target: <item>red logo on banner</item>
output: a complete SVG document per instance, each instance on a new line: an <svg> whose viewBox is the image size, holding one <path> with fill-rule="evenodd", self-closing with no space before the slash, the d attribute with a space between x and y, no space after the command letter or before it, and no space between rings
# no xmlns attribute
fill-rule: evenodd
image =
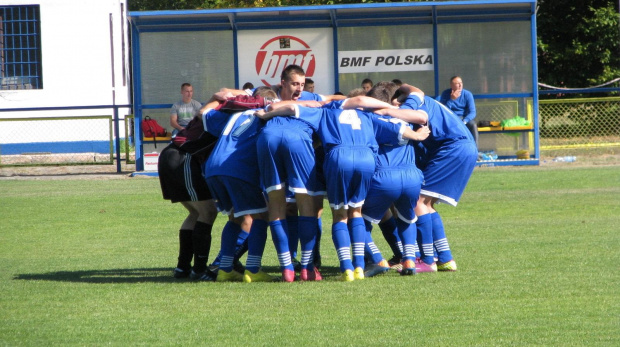
<svg viewBox="0 0 620 347"><path fill-rule="evenodd" d="M311 49L306 43L298 38L291 36L278 36L271 39L261 46L256 56L255 65L256 71L260 80L267 86L269 86L280 83L280 76L285 67L289 65L294 64L301 66L304 70L307 77L312 77L315 69L315 59Z"/></svg>

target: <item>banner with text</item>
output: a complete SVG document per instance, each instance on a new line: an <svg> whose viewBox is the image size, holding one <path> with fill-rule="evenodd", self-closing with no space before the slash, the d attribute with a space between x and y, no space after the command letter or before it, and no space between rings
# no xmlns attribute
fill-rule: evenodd
<svg viewBox="0 0 620 347"><path fill-rule="evenodd" d="M402 71L425 71L434 70L434 66L433 49L429 48L427 49L383 50L349 51L338 51L338 73L356 73L379 72Z"/></svg>
<svg viewBox="0 0 620 347"><path fill-rule="evenodd" d="M275 85L280 83L280 76L284 68L292 63L303 67L307 78L312 78L316 84L317 93L329 94L333 93L334 87L333 44L331 28L324 29L297 29L275 30L243 30L238 33L237 45L239 60L239 83L252 82L256 88L261 85Z"/></svg>

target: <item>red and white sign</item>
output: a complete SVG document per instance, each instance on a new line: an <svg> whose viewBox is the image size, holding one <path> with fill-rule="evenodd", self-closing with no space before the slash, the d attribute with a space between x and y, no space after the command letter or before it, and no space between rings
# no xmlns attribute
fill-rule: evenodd
<svg viewBox="0 0 620 347"><path fill-rule="evenodd" d="M157 171L158 169L158 165L159 153L155 152L151 153L145 153L143 158L144 162L144 171Z"/></svg>
<svg viewBox="0 0 620 347"><path fill-rule="evenodd" d="M237 40L239 61L239 83L252 82L255 87L262 85L275 85L280 83L280 76L285 67L291 64L300 65L304 70L307 77L315 80L316 92L324 94L330 94L334 92L334 80L332 32L328 27L325 29L299 29L239 31Z"/></svg>

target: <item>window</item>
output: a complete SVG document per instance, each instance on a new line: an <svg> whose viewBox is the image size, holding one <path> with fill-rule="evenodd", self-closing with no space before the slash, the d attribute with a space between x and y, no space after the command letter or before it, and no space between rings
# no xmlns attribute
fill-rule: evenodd
<svg viewBox="0 0 620 347"><path fill-rule="evenodd" d="M43 89L41 56L40 5L26 5L24 6L0 6L0 90L19 89Z"/></svg>

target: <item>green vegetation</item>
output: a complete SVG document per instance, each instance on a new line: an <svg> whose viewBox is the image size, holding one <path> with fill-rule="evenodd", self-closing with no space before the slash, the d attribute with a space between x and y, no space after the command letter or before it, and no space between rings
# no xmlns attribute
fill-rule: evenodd
<svg viewBox="0 0 620 347"><path fill-rule="evenodd" d="M618 345L620 341L620 233L620 178L617 167L582 168L568 164L560 167L477 168L458 207L439 206L460 271L402 277L395 273L351 283L336 282L338 260L331 241L329 212L324 218L323 257L325 281L314 283L195 283L171 278L171 268L176 264L177 232L184 215L183 207L161 200L158 179L141 178L116 180L0 180L0 313L0 345L207 345L238 346L261 345L394 345L460 346L467 345ZM263 260L267 271L278 275L277 260L270 239ZM374 237L386 257L392 256L378 231ZM218 249L219 233L214 232L212 258ZM225 219L219 216L214 230L221 230Z"/></svg>

